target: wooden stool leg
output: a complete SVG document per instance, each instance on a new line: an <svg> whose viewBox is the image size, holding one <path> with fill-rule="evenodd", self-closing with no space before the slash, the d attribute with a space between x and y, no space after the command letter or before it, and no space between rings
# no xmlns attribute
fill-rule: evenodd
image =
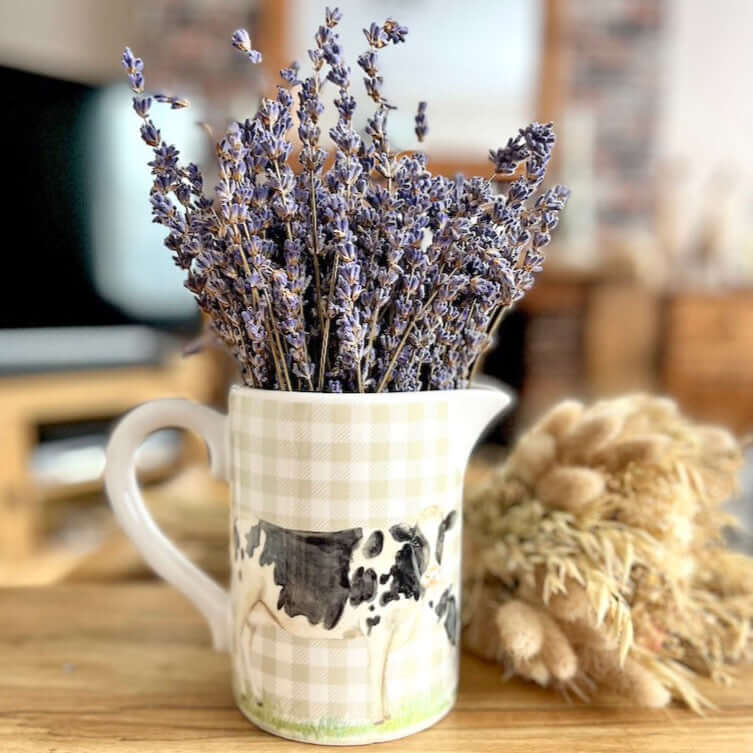
<svg viewBox="0 0 753 753"><path fill-rule="evenodd" d="M33 446L33 427L19 417L3 412L0 427L0 558L11 560L29 555L34 550L38 531L39 511L38 496L29 480L30 453Z"/></svg>

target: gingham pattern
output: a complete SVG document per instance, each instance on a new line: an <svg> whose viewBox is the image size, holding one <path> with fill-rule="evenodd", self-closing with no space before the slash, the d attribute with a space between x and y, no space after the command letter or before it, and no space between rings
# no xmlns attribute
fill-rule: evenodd
<svg viewBox="0 0 753 753"><path fill-rule="evenodd" d="M402 520L431 503L450 510L459 500L465 461L454 452L449 400L440 400L432 393L429 400L402 394L400 399L389 403L387 395L319 396L306 400L285 393L239 390L231 392L230 413L234 513L240 517L255 516L287 528L318 531L335 531L354 526L375 527ZM346 397L341 402L332 397Z"/></svg>
<svg viewBox="0 0 753 753"><path fill-rule="evenodd" d="M265 704L277 714L291 720L315 723L319 720L335 720L354 725L369 723L368 649L366 637L343 640L308 640L290 634L267 622L256 627L251 644L253 686L261 689ZM398 713L404 703L431 696L452 700L457 684L457 650L448 641L442 625L428 619L414 640L398 648L391 654L387 664L387 692L392 713ZM258 709L252 699L245 699L245 709L252 716Z"/></svg>
<svg viewBox="0 0 753 753"><path fill-rule="evenodd" d="M311 396L235 389L230 399L233 517L243 531L257 518L291 529L327 532L356 527L387 529L395 523L414 523L426 507L437 506L444 511L459 509L466 454L458 447L467 440L452 422L450 400L436 394L401 395L396 401L386 396ZM252 682L265 700L263 708L288 721L315 725L324 719L347 725L368 724L368 638L311 640L289 634L265 618L253 634L249 667L241 668L236 656L233 669L253 674ZM451 699L457 683L457 651L449 642L444 629L423 599L416 603L420 625L409 642L391 653L387 668L388 695L394 708L431 696ZM456 593L460 578L460 560L451 565ZM249 699L239 699L252 719L258 710ZM234 571L233 593L244 587ZM380 727L374 725L372 739L380 739ZM454 534L460 536L460 524Z"/></svg>

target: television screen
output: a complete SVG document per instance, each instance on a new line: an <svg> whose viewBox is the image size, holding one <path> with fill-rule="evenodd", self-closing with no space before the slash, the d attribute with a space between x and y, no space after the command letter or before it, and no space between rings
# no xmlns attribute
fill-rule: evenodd
<svg viewBox="0 0 753 753"><path fill-rule="evenodd" d="M34 328L143 324L173 331L195 330L198 320L196 305L183 286L182 274L172 263L171 252L162 246L163 228L152 223L148 204L150 151L140 140L127 85L98 88L0 66L0 86L3 92L4 116L0 121L6 154L6 223L3 256L4 301L0 305L0 330ZM163 108L159 121L190 160L201 160L205 137L196 125L197 111L176 113Z"/></svg>

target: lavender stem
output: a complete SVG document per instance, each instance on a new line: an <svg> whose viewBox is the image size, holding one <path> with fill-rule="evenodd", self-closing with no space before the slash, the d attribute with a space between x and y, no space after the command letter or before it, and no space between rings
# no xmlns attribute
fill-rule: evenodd
<svg viewBox="0 0 753 753"><path fill-rule="evenodd" d="M429 307L436 297L439 291L435 290L418 313L414 314L403 335L398 346L395 351L388 365L388 367L376 391L378 393L382 391L388 382L398 358L404 347L413 328L419 319L425 314Z"/></svg>

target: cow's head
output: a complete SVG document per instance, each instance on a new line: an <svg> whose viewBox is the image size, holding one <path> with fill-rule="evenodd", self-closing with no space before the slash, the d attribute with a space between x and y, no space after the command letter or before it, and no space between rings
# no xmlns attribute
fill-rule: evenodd
<svg viewBox="0 0 753 753"><path fill-rule="evenodd" d="M431 537L431 565L427 572L428 580L427 587L444 589L457 579L456 569L458 565L459 547L459 538L457 534L457 511L453 509L445 514L440 513L432 518L432 524L429 532Z"/></svg>
<svg viewBox="0 0 753 753"><path fill-rule="evenodd" d="M410 542L415 560L416 571L424 590L432 590L437 587L445 588L451 580L455 579L455 574L442 566L449 561L449 568L455 568L457 561L457 537L449 535L450 530L456 525L457 513L454 509L445 515L436 504L424 509L415 524L411 526L403 525L393 526L390 530L392 537L399 543Z"/></svg>
<svg viewBox="0 0 753 753"><path fill-rule="evenodd" d="M453 645L457 644L458 622L457 585L460 542L458 519L458 512L454 509L445 514L436 507L425 512L422 518L421 524L431 542L430 563L422 579L423 593L425 602L443 625L449 641Z"/></svg>
<svg viewBox="0 0 753 753"><path fill-rule="evenodd" d="M368 559L373 557L371 566L377 568L379 585L385 587L379 598L382 605L404 598L417 600L439 589L446 588L457 576L452 570L457 566L457 559L448 555L447 531L452 528L456 517L454 513L444 515L439 507L432 506L422 511L415 523L396 524L390 527L386 533L374 532L368 538L361 555ZM448 563L448 570L444 575L442 566L444 562Z"/></svg>

